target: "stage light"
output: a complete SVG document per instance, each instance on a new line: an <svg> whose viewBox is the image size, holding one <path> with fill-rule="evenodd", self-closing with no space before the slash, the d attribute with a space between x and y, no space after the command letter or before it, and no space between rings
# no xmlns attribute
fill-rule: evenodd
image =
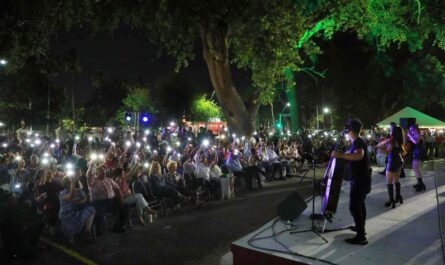
<svg viewBox="0 0 445 265"><path fill-rule="evenodd" d="M132 145L130 141L126 141L125 145L128 147L130 147Z"/></svg>
<svg viewBox="0 0 445 265"><path fill-rule="evenodd" d="M146 134L144 135L149 135L150 133L151 132L147 129L147 131L146 129L144 133Z"/></svg>
<svg viewBox="0 0 445 265"><path fill-rule="evenodd" d="M175 122L170 122L170 126L173 127L175 126Z"/></svg>
<svg viewBox="0 0 445 265"><path fill-rule="evenodd" d="M34 144L38 146L39 145L41 144L41 140L40 139L36 139L34 142Z"/></svg>
<svg viewBox="0 0 445 265"><path fill-rule="evenodd" d="M141 147L141 143L140 142L136 142L136 147L139 148Z"/></svg>
<svg viewBox="0 0 445 265"><path fill-rule="evenodd" d="M31 141L32 140L28 138L26 139L25 140L26 143L30 143Z"/></svg>
<svg viewBox="0 0 445 265"><path fill-rule="evenodd" d="M150 115L145 113L143 115L142 113L141 121L143 124L147 124L150 123Z"/></svg>
<svg viewBox="0 0 445 265"><path fill-rule="evenodd" d="M208 139L204 139L202 143L202 144L204 147L208 147L210 143Z"/></svg>
<svg viewBox="0 0 445 265"><path fill-rule="evenodd" d="M173 149L169 146L168 145L166 149L167 153L170 153L172 150Z"/></svg>

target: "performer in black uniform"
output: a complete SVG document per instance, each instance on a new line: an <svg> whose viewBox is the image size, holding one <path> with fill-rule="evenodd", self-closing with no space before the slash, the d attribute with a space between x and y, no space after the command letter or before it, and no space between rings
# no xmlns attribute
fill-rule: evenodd
<svg viewBox="0 0 445 265"><path fill-rule="evenodd" d="M389 201L385 202L385 206L395 208L397 202L403 204L403 199L401 195L401 186L399 180L400 175L403 167L402 150L403 140L403 133L401 128L397 126L391 126L390 137L376 146L379 147L385 146L388 153L388 161L386 169L386 174L387 188L389 197ZM394 200L394 187L395 185L396 195Z"/></svg>
<svg viewBox="0 0 445 265"><path fill-rule="evenodd" d="M362 122L357 119L349 119L346 124L346 130L348 130L348 137L352 143L347 153L332 152L331 156L342 159L348 160L349 164L351 180L350 193L350 202L349 206L351 214L354 220L357 233L355 237L344 240L349 244L366 245L368 242L366 237L365 226L366 214L365 199L371 188L371 181L370 170L367 152L367 146L363 139L359 137L362 126Z"/></svg>

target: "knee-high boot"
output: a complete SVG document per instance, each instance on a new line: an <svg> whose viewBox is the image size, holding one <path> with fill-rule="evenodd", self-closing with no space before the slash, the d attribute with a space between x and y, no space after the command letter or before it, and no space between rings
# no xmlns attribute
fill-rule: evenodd
<svg viewBox="0 0 445 265"><path fill-rule="evenodd" d="M395 185L395 193L396 191L395 198L395 202L398 203L403 204L403 198L401 194L401 186L400 182L396 182Z"/></svg>
<svg viewBox="0 0 445 265"><path fill-rule="evenodd" d="M385 202L385 207L387 207L392 206L390 207L395 208L394 192L394 188L393 184L387 184L387 188L389 197L389 201Z"/></svg>

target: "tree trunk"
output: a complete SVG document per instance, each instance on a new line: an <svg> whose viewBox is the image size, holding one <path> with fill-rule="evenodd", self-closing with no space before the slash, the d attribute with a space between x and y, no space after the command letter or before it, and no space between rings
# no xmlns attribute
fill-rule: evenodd
<svg viewBox="0 0 445 265"><path fill-rule="evenodd" d="M244 135L249 136L254 132L254 120L260 106L257 96L252 97L251 102L248 107L242 100L233 83L230 67L227 43L228 32L226 23L219 21L213 22L207 27L201 29L201 38L203 45L203 56L208 68L209 74L212 84L225 116L230 130L240 136Z"/></svg>

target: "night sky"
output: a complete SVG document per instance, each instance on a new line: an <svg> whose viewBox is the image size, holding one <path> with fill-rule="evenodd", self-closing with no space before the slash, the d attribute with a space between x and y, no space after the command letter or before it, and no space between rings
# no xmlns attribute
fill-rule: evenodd
<svg viewBox="0 0 445 265"><path fill-rule="evenodd" d="M116 31L112 37L104 35L92 37L86 30L73 30L69 32L60 33L55 42L55 49L57 53L63 54L71 49L75 49L82 63L83 67L81 75L75 78L76 98L81 102L85 102L93 95L94 91L91 86L91 75L98 72L102 72L107 76L113 78L122 79L131 82L136 82L141 80L151 86L162 77L166 77L174 73L175 63L175 59L166 55L156 58L157 48L147 40L144 34L127 28L123 28ZM199 47L196 47L196 57L187 68L181 69L180 73L192 82L193 85L198 86L200 90L208 92L213 91L205 63L202 57L202 52ZM235 84L245 85L249 83L249 79L246 73L233 68ZM57 85L68 85L70 79L66 75L57 79Z"/></svg>

